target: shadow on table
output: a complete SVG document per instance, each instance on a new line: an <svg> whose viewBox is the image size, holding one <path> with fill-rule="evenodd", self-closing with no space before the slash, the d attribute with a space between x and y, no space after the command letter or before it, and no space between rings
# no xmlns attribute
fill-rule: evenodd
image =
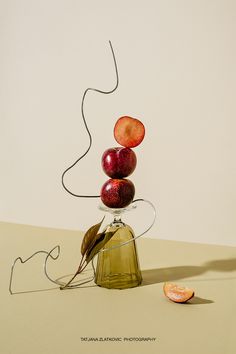
<svg viewBox="0 0 236 354"><path fill-rule="evenodd" d="M180 266L164 268L143 270L142 273L143 281L141 286L144 286L158 283L178 280L182 280L184 278L188 278L198 276L207 272L208 271L227 272L231 272L236 270L236 258L230 258L232 259L219 260L215 260L211 261L199 266ZM214 301L194 296L193 298L188 301L185 305L192 305L207 304L214 303ZM213 279L200 279L207 281L219 279L215 278ZM229 279L235 279L236 277L233 277ZM227 278L223 278L220 280L224 280ZM195 281L191 279L190 279L189 281Z"/></svg>
<svg viewBox="0 0 236 354"><path fill-rule="evenodd" d="M227 272L236 271L236 258L230 258L232 259L215 260L205 263L199 266L178 266L174 267L162 268L143 270L142 274L143 279L142 286L144 286L164 282L179 280L186 278L194 277L205 273L208 271ZM203 280L212 280L210 279L200 279Z"/></svg>
<svg viewBox="0 0 236 354"><path fill-rule="evenodd" d="M56 287L46 288L36 289L20 290L16 291L11 289L11 285L10 283L9 291L11 295L24 294L29 293L48 292L46 291L58 290L60 289L60 285L65 285L67 282L67 280L62 283L60 282L62 281L68 278L68 279L72 277L74 275L72 274L68 274L55 279L54 283L55 282L57 282ZM94 277L89 277L87 278L82 280L76 281L73 282L71 287L66 289L63 289L63 291L70 290L81 289L85 288L96 287L97 285L92 283L91 285L86 285L89 283L93 281ZM88 272L88 270L85 270L84 273Z"/></svg>
<svg viewBox="0 0 236 354"><path fill-rule="evenodd" d="M195 296L187 302L186 301L185 305L193 305L206 304L213 303L215 302L209 299L205 299L200 297Z"/></svg>

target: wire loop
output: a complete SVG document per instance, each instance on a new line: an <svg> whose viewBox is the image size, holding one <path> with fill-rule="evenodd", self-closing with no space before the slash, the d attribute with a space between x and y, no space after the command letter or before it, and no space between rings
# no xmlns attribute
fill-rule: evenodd
<svg viewBox="0 0 236 354"><path fill-rule="evenodd" d="M85 98L88 92L91 91L97 92L103 94L111 94L118 88L119 82L119 78L117 65L115 56L111 41L109 41L110 48L111 50L115 68L116 78L116 82L115 86L112 90L106 91L94 88L87 88L84 93L82 98L81 109L82 117L86 131L87 131L89 138L89 145L86 151L71 165L64 171L61 178L61 182L64 189L71 195L75 197L86 198L100 198L100 195L86 195L76 194L70 191L66 186L64 180L64 178L67 172L73 168L78 162L86 156L91 148L92 144L92 136L88 127L84 112L84 104Z"/></svg>

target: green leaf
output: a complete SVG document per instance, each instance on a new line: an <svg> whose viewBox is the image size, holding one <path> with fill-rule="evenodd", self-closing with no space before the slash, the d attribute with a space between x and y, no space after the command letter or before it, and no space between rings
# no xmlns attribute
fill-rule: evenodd
<svg viewBox="0 0 236 354"><path fill-rule="evenodd" d="M88 229L83 238L81 246L81 253L83 257L93 246L96 241L96 237L100 227L105 217L105 215L99 224L94 225Z"/></svg>
<svg viewBox="0 0 236 354"><path fill-rule="evenodd" d="M96 241L93 245L89 251L86 255L86 263L88 264L94 257L106 244L113 236L116 233L117 229L116 231L103 233L96 235L99 236Z"/></svg>

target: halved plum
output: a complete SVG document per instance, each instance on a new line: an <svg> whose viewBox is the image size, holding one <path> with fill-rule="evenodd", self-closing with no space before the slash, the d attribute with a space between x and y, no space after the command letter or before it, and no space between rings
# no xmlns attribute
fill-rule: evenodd
<svg viewBox="0 0 236 354"><path fill-rule="evenodd" d="M145 134L145 128L142 122L138 119L127 116L123 116L118 119L115 125L114 130L114 136L117 142L121 145L125 147L132 148L137 146L141 143L144 138Z"/></svg>
<svg viewBox="0 0 236 354"><path fill-rule="evenodd" d="M194 290L190 288L181 286L176 285L178 284L169 283L165 283L163 287L164 294L171 300L178 303L184 303L191 299L194 295Z"/></svg>

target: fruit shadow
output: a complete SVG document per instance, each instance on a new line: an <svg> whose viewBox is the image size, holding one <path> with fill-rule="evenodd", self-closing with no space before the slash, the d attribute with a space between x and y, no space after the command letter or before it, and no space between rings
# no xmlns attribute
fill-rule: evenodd
<svg viewBox="0 0 236 354"><path fill-rule="evenodd" d="M214 301L209 299L205 299L200 297L194 296L193 298L188 301L189 302L183 303L186 305L192 305L207 304L214 303Z"/></svg>
<svg viewBox="0 0 236 354"><path fill-rule="evenodd" d="M226 272L232 272L236 270L236 258L231 258L229 259L217 260L213 260L202 265L196 266L191 266L187 265L172 267L152 269L143 270L142 273L143 283L142 281L142 286L154 284L164 282L179 280L186 278L190 278L201 275L209 271ZM200 280L205 280L204 278Z"/></svg>

